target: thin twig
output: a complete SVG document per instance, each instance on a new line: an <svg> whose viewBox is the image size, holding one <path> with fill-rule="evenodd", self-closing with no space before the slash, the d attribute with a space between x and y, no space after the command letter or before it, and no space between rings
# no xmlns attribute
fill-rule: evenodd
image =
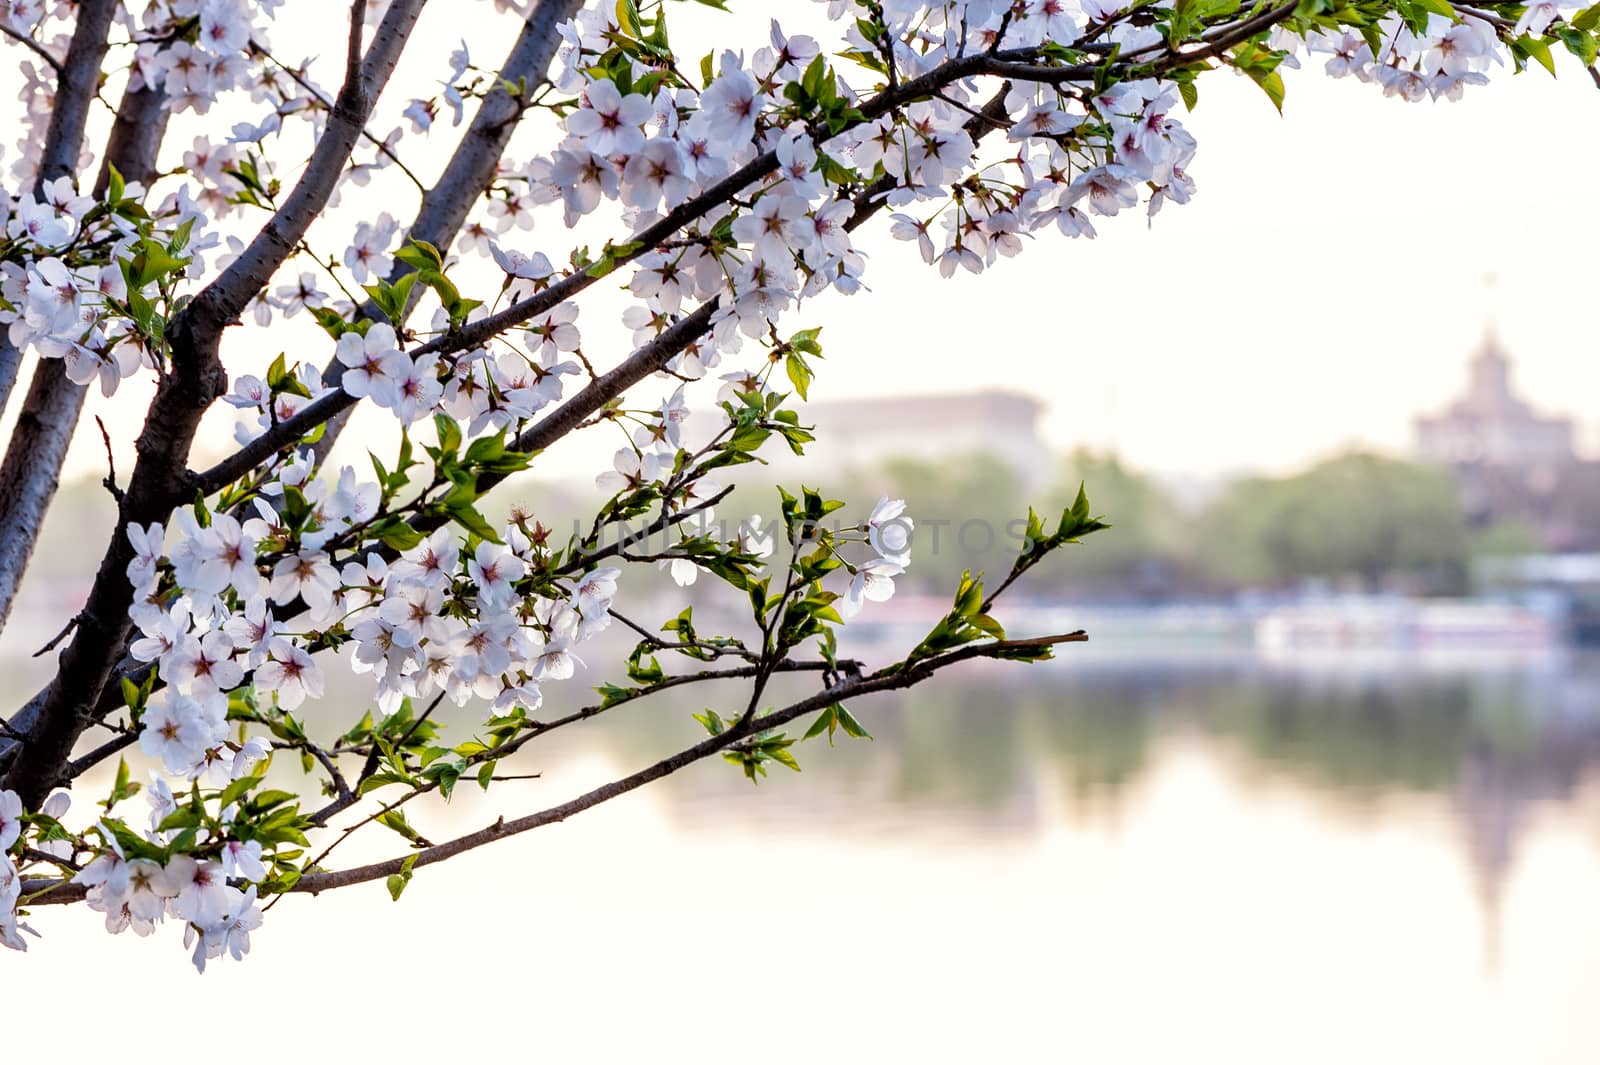
<svg viewBox="0 0 1600 1065"><path fill-rule="evenodd" d="M42 647L31 655L32 658L38 658L52 650L73 631L82 618L81 612L72 616L58 633Z"/></svg>
<svg viewBox="0 0 1600 1065"><path fill-rule="evenodd" d="M23 851L23 857L35 861L40 861L55 865L65 870L75 873L80 872L82 867L70 859L61 857L27 846Z"/></svg>
<svg viewBox="0 0 1600 1065"><path fill-rule="evenodd" d="M784 709L740 722L733 727L635 773L602 786L565 803L511 821L501 818L487 828L397 858L345 870L303 875L291 891L313 893L381 878L435 863L498 840L563 820L673 773L686 766L729 749L737 743L849 697L912 686L943 668L975 657L1002 657L1011 650L1031 650L1087 640L1086 633L1081 632L970 645L902 668L893 667L864 678L845 680Z"/></svg>
<svg viewBox="0 0 1600 1065"><path fill-rule="evenodd" d="M16 30L4 23L0 23L0 33L12 38L34 52L48 64L59 77L63 72L63 64L46 50L43 45L31 37Z"/></svg>
<svg viewBox="0 0 1600 1065"><path fill-rule="evenodd" d="M108 463L108 473L102 483L120 505L123 501L125 493L118 487L112 445L108 431L101 417L96 415L95 420L100 430L104 442Z"/></svg>
<svg viewBox="0 0 1600 1065"><path fill-rule="evenodd" d="M326 108L331 109L333 105L326 95L298 70L284 63L263 46L252 40L249 45L250 50L278 67L303 90ZM388 143L363 127L360 136L376 147L379 154L387 158L421 190L426 190L427 186L422 181L399 157Z"/></svg>
<svg viewBox="0 0 1600 1065"><path fill-rule="evenodd" d="M119 734L83 756L70 762L65 771L65 779L70 780L74 779L85 771L111 755L129 747L139 739L139 733L132 730L128 730Z"/></svg>
<svg viewBox="0 0 1600 1065"><path fill-rule="evenodd" d="M578 554L569 559L557 573L570 574L586 569L599 561L622 553L635 544L714 506L731 493L736 486L730 485L706 500L692 507L668 514L664 513L649 525L637 532L619 539L614 543L588 554Z"/></svg>

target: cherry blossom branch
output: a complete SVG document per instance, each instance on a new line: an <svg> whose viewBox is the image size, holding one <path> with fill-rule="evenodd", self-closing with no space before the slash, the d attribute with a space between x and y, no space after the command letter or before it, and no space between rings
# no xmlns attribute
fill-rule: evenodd
<svg viewBox="0 0 1600 1065"><path fill-rule="evenodd" d="M669 349L672 342L690 343L704 332L719 302L715 297L607 374L598 379L519 439L517 451L547 446L633 383L664 365L682 349ZM270 455L285 448L359 402L341 389L325 394L269 429L211 468L195 476L195 487L206 493L217 491L238 479ZM470 349L546 311L586 289L602 275L584 271L569 276L503 310L445 334L408 352L414 358L432 354L450 354ZM615 267L629 263L777 168L776 152L770 150L628 239L639 247L612 260ZM863 121L869 121L908 103L930 97L945 86L982 71L988 56L967 56L948 62L892 91L885 91L862 107ZM1091 76L1099 67L1049 68L1076 71L1080 77ZM1003 103L995 105L1003 116Z"/></svg>
<svg viewBox="0 0 1600 1065"><path fill-rule="evenodd" d="M484 829L393 859L344 870L306 874L290 890L294 892L317 893L377 879L443 861L480 846L561 821L672 774L689 765L734 747L741 741L846 699L873 693L910 687L957 663L979 657L1001 658L1009 654L1087 640L1086 633L1078 632L1019 640L1005 640L969 645L904 668L891 667L866 677L843 680L812 696L768 714L742 719L725 731L636 772L592 790L565 803L508 822L503 817Z"/></svg>
<svg viewBox="0 0 1600 1065"><path fill-rule="evenodd" d="M671 326L611 370L600 376L517 437L510 449L527 453L548 447L641 380L660 369L710 330L711 322L720 305L720 297L714 297ZM222 490L272 455L352 408L359 400L338 388L298 410L196 477L196 488L207 494ZM899 183L887 175L863 191L854 201L854 211L845 224L846 231L855 231L883 206L882 197ZM1008 81L985 103L978 116L966 123L966 130L977 140L993 130L1006 128L1005 98L1010 88ZM494 474L480 478L480 486L491 487L503 478ZM420 356L427 346L412 353Z"/></svg>
<svg viewBox="0 0 1600 1065"><path fill-rule="evenodd" d="M70 172L80 150L89 108L93 100L104 56L109 46L109 33L117 4L112 0L87 0L80 7L65 63L57 60L32 39L5 26L6 34L31 47L47 60L57 75L57 90L39 166L35 195L38 199L45 183ZM0 336L0 411L4 410L16 381L21 355L19 349L5 336ZM2 627L7 610L0 607L0 623Z"/></svg>
<svg viewBox="0 0 1600 1065"><path fill-rule="evenodd" d="M80 416L87 389L67 378L65 359L50 359L37 362L25 401L15 424L0 469L0 630L5 626L20 581L35 548L43 520L58 487L60 471ZM125 91L107 141L104 161L93 189L99 195L108 187L113 166L128 181L145 181L154 171L167 120L166 96L160 89L132 88ZM15 376L12 355L16 350L6 338L0 377L8 370Z"/></svg>
<svg viewBox="0 0 1600 1065"><path fill-rule="evenodd" d="M364 0L355 0L353 5L346 79L333 103L327 125L302 176L283 203L241 254L194 298L179 319L186 328L218 333L233 321L294 250L332 194L380 92L394 70L425 0L392 0L363 61L359 51Z"/></svg>
<svg viewBox="0 0 1600 1065"><path fill-rule="evenodd" d="M730 485L704 501L681 511L669 512L664 505L660 516L642 529L620 538L616 541L592 552L575 554L565 562L558 572L564 574L572 574L582 572L609 558L624 554L629 547L711 508L731 494L736 486Z"/></svg>
<svg viewBox="0 0 1600 1065"><path fill-rule="evenodd" d="M365 55L348 63L347 77L305 172L280 207L238 258L176 315L167 328L173 367L162 377L137 444L139 456L116 525L84 608L83 621L65 651L29 731L23 758L14 758L5 775L5 786L19 793L28 807L35 808L68 765L73 745L89 721L132 627L128 614L133 591L125 572L133 551L125 533L128 523L165 522L177 505L192 497L193 489L184 464L202 415L227 388L219 356L221 335L299 242L332 193L379 93L392 73L425 0L392 0ZM352 6L352 37L359 38L362 0Z"/></svg>
<svg viewBox="0 0 1600 1065"><path fill-rule="evenodd" d="M606 374L595 380L517 437L510 449L527 453L550 446L618 396L660 368L706 334L721 300L716 296L668 328ZM197 488L208 495L232 483L283 447L296 440L327 420L327 410L357 402L341 389L335 389L197 477ZM1011 84L1005 81L964 128L977 140L1007 126L1005 102ZM886 176L857 195L845 229L855 231L882 208L885 196L898 182ZM100 718L121 704L117 687L107 685L93 715ZM139 684L149 666L124 664L124 676ZM486 473L479 477L479 487L486 492L504 480L506 475ZM441 522L436 518L422 520L431 529Z"/></svg>
<svg viewBox="0 0 1600 1065"><path fill-rule="evenodd" d="M590 719L609 710L668 689L708 681L749 678L756 675L756 666L750 665L717 670L707 670L671 676L645 687L634 689L605 703L590 705L547 723L532 722L527 731L501 746L468 757L464 762L469 767L493 760L497 762L511 756L532 740L562 727ZM358 830L416 798L440 789L437 780L430 780L395 798L385 801L375 810L345 828L340 835L303 868L315 869L339 846ZM790 661L778 664L777 672L834 672L847 675L859 675L862 664L854 660L840 660L835 663L820 661ZM356 798L348 802L335 802L310 816L310 821L323 826L330 817L354 804ZM526 778L537 778L541 774L527 774ZM277 903L276 897L267 908Z"/></svg>
<svg viewBox="0 0 1600 1065"><path fill-rule="evenodd" d="M632 249L614 254L608 259L609 271L587 270L572 274L497 313L471 323L443 335L411 352L414 357L466 351L576 296L608 273L641 257L678 232L744 192L750 186L771 176L779 168L776 149L767 151L628 238L624 247ZM991 59L980 54L951 59L894 89L887 89L861 105L858 117L842 125L838 134L860 126L916 101L931 98L945 86L986 71ZM1103 68L1085 66L1050 68L1058 73L1074 73L1079 78L1091 78Z"/></svg>
<svg viewBox="0 0 1600 1065"><path fill-rule="evenodd" d="M748 678L756 675L756 666L749 665L670 676L644 687L632 689L603 703L593 704L549 722L530 722L527 731L502 745L472 755L464 760L468 768L490 761L498 762L515 754L530 741L563 727L589 719L622 705L676 687L709 681ZM345 828L340 835L304 867L313 870L357 830L418 797L439 789L438 780L429 780L395 799L385 801L374 811ZM855 660L821 661L791 661L778 663L777 672L817 672L860 675L861 663ZM325 826L334 816L358 802L360 797L344 789L336 800L309 816L311 823ZM412 731L433 711L431 707L412 725ZM399 750L410 735L409 731L394 747ZM371 774L363 771L362 781Z"/></svg>
<svg viewBox="0 0 1600 1065"><path fill-rule="evenodd" d="M652 652L664 651L697 652L708 654L714 658L738 657L754 663L760 657L738 642L731 645L710 643L703 641L668 641L613 608L607 610L610 616L638 634L648 645Z"/></svg>

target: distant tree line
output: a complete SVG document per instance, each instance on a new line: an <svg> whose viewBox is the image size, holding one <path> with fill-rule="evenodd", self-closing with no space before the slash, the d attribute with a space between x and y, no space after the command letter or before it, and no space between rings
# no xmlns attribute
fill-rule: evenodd
<svg viewBox="0 0 1600 1065"><path fill-rule="evenodd" d="M1472 558L1484 554L1516 554L1539 550L1532 528L1516 520L1475 529L1465 516L1454 480L1447 470L1363 452L1340 454L1291 477L1254 476L1234 482L1202 504L1186 504L1155 479L1129 467L1115 456L1081 450L1063 457L1049 473L1050 492L1069 492L1086 482L1096 510L1111 522L1114 530L1054 559L1048 577L1062 593L1145 597L1223 592L1248 588L1291 588L1311 582L1362 591L1401 590L1426 594L1458 594L1468 590ZM906 498L918 523L919 570L907 577L914 586L941 587L965 569L995 569L1015 550L1009 524L1026 514L1026 489L1016 468L994 456L976 454L937 462L905 458L852 475L851 494L885 492Z"/></svg>

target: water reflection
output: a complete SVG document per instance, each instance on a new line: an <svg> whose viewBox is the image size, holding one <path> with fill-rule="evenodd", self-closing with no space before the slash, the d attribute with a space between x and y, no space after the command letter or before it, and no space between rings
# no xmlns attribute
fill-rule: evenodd
<svg viewBox="0 0 1600 1065"><path fill-rule="evenodd" d="M1443 801L1459 823L1463 845L1487 885L1502 879L1514 858L1518 833L1535 803L1571 803L1600 763L1600 657L1553 657L1530 668L1358 671L1310 670L1226 655L1207 662L1167 663L1158 658L1062 663L1046 671L981 664L926 690L877 697L859 708L876 738L872 744L841 740L832 752L816 740L800 748L807 779L774 777L755 793L737 774L702 771L671 780L662 790L666 806L693 815L798 820L816 817L819 806L847 806L853 821L899 823L930 819L1039 832L1053 818L1113 817L1172 742L1182 738L1221 761L1250 788L1281 786L1315 799L1333 815L1380 823L1398 798L1432 797ZM626 720L613 718L581 741L623 763L640 760L667 743L694 736L682 719L704 704L717 705L715 688ZM1059 804L1040 802L1040 789L1056 790Z"/></svg>
<svg viewBox="0 0 1600 1065"><path fill-rule="evenodd" d="M1593 995L1600 983L1600 662L1563 657L1507 669L1309 669L1236 656L1174 662L1083 655L1041 669L977 665L945 682L857 707L876 740L805 743L800 775L781 770L754 789L730 765L703 765L573 821L423 872L396 908L377 884L278 907L247 962L192 980L170 928L147 943L106 943L88 913L47 912L36 923L47 937L27 959L0 959L0 989L78 985L81 959L95 959L98 987L172 980L196 1015L221 1016L269 988L321 986L328 964L340 975L338 1007L311 1016L306 1036L331 1053L365 1046L359 1016L394 1009L396 986L428 987L440 1025L421 1026L410 1041L417 1056L462 1052L457 1022L493 1002L531 1002L522 1025L495 1025L472 1044L474 1056L602 1060L866 1059L1301 1062L1593 1062L1600 1049ZM695 699L625 707L581 733L553 735L531 760L545 779L508 786L499 801L534 809L642 765L698 731L687 714L721 698L711 689ZM493 811L466 787L448 812L418 826L435 838L485 823ZM139 1002L114 1000L99 1011L109 1026L141 1024ZM706 1042L706 1009L731 1023L727 1037ZM350 862L394 850L386 839L346 856ZM166 1051L133 1048L124 1060L165 1060ZM272 1060L277 1052L246 1047L238 1061Z"/></svg>

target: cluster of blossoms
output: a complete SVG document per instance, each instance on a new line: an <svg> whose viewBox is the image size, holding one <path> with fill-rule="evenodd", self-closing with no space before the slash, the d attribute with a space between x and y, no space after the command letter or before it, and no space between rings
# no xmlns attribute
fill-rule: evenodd
<svg viewBox="0 0 1600 1065"><path fill-rule="evenodd" d="M947 276L959 267L975 271L1022 250L1022 236L1052 223L1068 235L1094 235L1091 215L1110 216L1136 204L1146 188L1152 215L1167 201L1186 203L1194 190L1187 171L1195 141L1170 114L1179 101L1178 84L1151 79L1114 84L1098 96L1019 83L1005 101L1015 155L976 167L972 115L982 102L969 82L957 81L932 98L828 136L816 123L788 118L785 88L803 80L812 94L852 104L861 98L830 68L819 68L819 42L772 26L769 44L747 57L725 51L704 90L663 82L640 60L598 75L594 63L620 32L614 14L603 8L585 12L564 28L557 87L578 94L578 105L564 116L565 140L488 202L489 220L467 227L461 250L495 251L489 235L531 222L538 205L559 202L569 226L610 200L621 205L623 223L637 233L767 152L776 154L777 172L756 186L746 206L715 204L670 247L639 256L628 286L640 302L623 318L641 342L670 325L690 302L720 299L711 334L667 369L693 380L748 338L763 337L785 311L825 288L857 292L866 262L847 232L857 205L836 186L880 173L894 179L889 204L937 203L930 215L896 214L894 234L918 243L924 258ZM1020 18L1009 3L886 6L898 77L909 80L976 50L1074 41L1089 23L1109 23L1107 39L1137 50L1160 40L1155 30L1120 21L1117 7L1070 13L1054 2L1025 4ZM852 26L847 42L864 55L877 50Z"/></svg>
<svg viewBox="0 0 1600 1065"><path fill-rule="evenodd" d="M164 90L168 109L205 114L221 93L247 87L260 99L269 81L250 57L252 44L265 46L265 27L284 0L150 0L142 4L117 4L116 17L133 46L129 64L133 86ZM39 41L43 50L59 60L66 55L77 4L56 0L0 0L0 24L23 38ZM14 177L25 183L32 182L38 158L34 152L48 124L55 91L54 71L22 61L24 118L18 130L19 155L12 168Z"/></svg>
<svg viewBox="0 0 1600 1065"><path fill-rule="evenodd" d="M772 26L769 43L748 55L722 51L703 89L665 77L639 54L614 61L619 15L604 4L563 25L554 83L578 99L563 119L565 140L496 186L458 244L495 257L523 291L556 275L545 259L499 248L493 235L531 228L538 206L559 202L569 226L608 200L620 204L625 225L638 232L769 150L778 156L778 173L754 186L747 205L715 204L667 248L648 250L634 261L629 287L640 302L623 315L637 337L648 338L670 325L690 302L721 298L713 332L673 358L666 371L693 381L748 338L762 336L786 309L825 288L858 291L866 261L846 232L855 204L838 189L879 174L892 179L893 232L946 274L982 269L1021 250L1024 238L1049 225L1070 236L1095 236L1095 221L1146 202L1149 214L1192 197L1195 141L1172 114L1187 84L1156 78L1117 82L1095 95L1075 83L1016 80L1004 103L1010 155L981 159L971 126L982 101L974 80L956 80L937 95L831 134L828 124L798 117L787 102L794 87L853 106L865 98L831 67L815 67L824 50L816 39ZM242 89L272 109L262 122L240 124L224 145L200 135L182 160L189 183L163 206L180 223L219 219L251 202L239 166L292 114L320 124L326 112L315 93L265 62L264 26L279 4L226 0L159 0L124 18L137 45L131 72L142 84L165 89L170 107L203 110L224 91ZM105 299L126 299L116 263L132 250L109 236L91 254L61 255L92 202L56 181L42 200L0 201L8 225L31 233L5 260L6 288L0 315L18 345L65 359L74 382L99 381L105 391L152 359L139 336L106 325ZM975 53L1095 43L1134 56L1164 47L1160 31L1113 0L948 0L883 5L884 34L868 39L869 23L847 21L846 54L884 58L903 82ZM1480 83L1507 51L1489 16L1465 12L1455 19L1432 13L1420 26L1391 15L1368 33L1276 30L1255 74L1298 64L1297 51L1328 52L1328 72L1377 82L1390 94L1457 98L1465 85ZM377 369L372 395L408 422L434 411L451 391L472 403L540 381L566 363L520 369L498 352L404 366L390 348L354 352L346 343L339 354L354 395ZM292 278L258 293L250 310L260 326L309 308L352 314L349 302L331 300L315 273L297 269ZM388 216L360 224L343 260L357 283L386 275L401 228ZM451 55L441 95L458 119L471 62L465 44ZM1542 34L1572 3L1554 0L1525 7L1509 34ZM400 135L397 128L366 163L350 166L341 180L360 183L389 162ZM47 18L46 4L8 4L9 24L31 36ZM406 113L425 130L437 106L415 99ZM578 308L564 304L535 329L569 324ZM45 85L29 88L30 111L47 114ZM547 341L535 344L542 355L576 349ZM495 424L526 415L514 400ZM853 5L823 0L837 19ZM370 25L386 6L375 2L366 13Z"/></svg>
<svg viewBox="0 0 1600 1065"><path fill-rule="evenodd" d="M243 686L248 670L256 697L274 696L279 707L291 711L324 691L324 676L312 655L322 634L341 630L354 644L353 669L375 674L373 698L380 711L391 713L407 698L427 700L442 692L459 705L475 696L493 701L498 709L539 706L541 681L573 676L575 647L607 626L618 570L594 568L559 597L531 593L524 578L543 563L542 533L520 519L505 526L500 544L484 538L465 551L458 531L442 528L391 563L375 552L338 563L325 547L378 512L379 486L360 483L347 466L335 484L307 479L309 455L286 465L274 487L301 521L289 522L262 496L253 501L254 514L244 521L220 512L201 525L192 510L180 511L170 552L161 526L129 527L135 554L128 573L139 594L133 617L143 635L130 648L133 658L155 664L168 687L146 708L140 745L173 773L222 783L249 773L266 750L257 740L241 745L227 741L228 693ZM299 615L305 631L290 631L282 615Z"/></svg>
<svg viewBox="0 0 1600 1065"><path fill-rule="evenodd" d="M1396 16L1386 20L1379 33L1382 43L1377 53L1365 38L1352 32L1315 34L1306 41L1309 52L1329 54L1325 72L1334 77L1352 76L1363 82L1376 82L1386 94L1414 101L1429 97L1459 100L1466 85L1487 84L1490 65L1504 61L1493 26L1482 18L1464 13L1458 22L1431 14L1425 33L1415 33ZM1530 6L1524 21L1538 9Z"/></svg>
<svg viewBox="0 0 1600 1065"><path fill-rule="evenodd" d="M877 556L856 565L840 610L841 615L847 619L858 614L865 602L884 602L893 595L895 587L893 578L904 573L910 562L910 544L915 522L905 513L906 501L883 497L875 506L864 524L868 542Z"/></svg>
<svg viewBox="0 0 1600 1065"><path fill-rule="evenodd" d="M451 54L449 68L449 76L441 85L441 90L438 95L426 99L414 97L407 105L403 114L410 122L414 133L427 133L438 113L438 102L441 98L451 112L451 126L458 126L463 119L465 100L459 84L471 66L469 51L464 41L461 47Z"/></svg>
<svg viewBox="0 0 1600 1065"><path fill-rule="evenodd" d="M22 890L21 875L7 852L20 840L23 829L23 807L15 792L0 790L0 944L15 950L27 950L27 942L21 935L22 931L33 932L28 926L20 923L16 911Z"/></svg>
<svg viewBox="0 0 1600 1065"><path fill-rule="evenodd" d="M69 176L44 184L41 199L25 194L13 199L0 189L0 221L14 256L0 260L0 321L11 344L22 352L32 351L42 358L63 360L68 378L81 386L98 381L105 396L113 395L120 382L144 367L156 367L161 357L155 343L129 311L132 298L153 306L172 273L204 270L203 253L216 243L205 229L207 213L181 190L136 224L129 212L113 208L139 201L144 192L137 184L113 189L110 200L78 195ZM165 269L146 269L151 254L164 256Z"/></svg>
<svg viewBox="0 0 1600 1065"><path fill-rule="evenodd" d="M270 19L283 0L157 0L146 6L134 37L139 40L134 61L134 75L146 87L164 90L172 110L206 113L218 94L253 83L255 71L247 58L252 42L265 43L265 19ZM191 34L184 32L189 23L197 23L197 31Z"/></svg>
<svg viewBox="0 0 1600 1065"><path fill-rule="evenodd" d="M130 929L145 937L168 916L184 922L186 945L193 945L193 963L203 972L207 961L226 953L238 960L249 950L249 932L260 926L262 918L255 887L242 890L228 881L257 881L267 876L259 841L222 840L217 859L198 859L179 853L163 863L148 857L128 857L117 834L102 821L90 830L100 838L95 857L74 875L72 882L86 888L88 906L105 915L106 929L114 934ZM36 933L17 918L16 908L22 892L22 877L6 851L16 845L23 832L23 809L16 793L0 790L0 944L20 951L28 948L21 932ZM178 807L164 780L154 773L146 797L151 810L145 836L128 840L143 853L153 853L178 833L160 827ZM57 791L44 803L36 820L57 826L70 808L70 796ZM76 849L74 841L61 837L37 841L35 849L54 858L70 860ZM231 820L231 810L222 810L223 824Z"/></svg>
<svg viewBox="0 0 1600 1065"><path fill-rule="evenodd" d="M225 400L235 407L257 412L254 421L237 423L234 436L243 444L336 388L391 412L403 427L441 413L467 425L469 435L499 431L522 424L564 395L563 378L581 373L581 364L561 355L578 350L577 304L564 303L535 319L525 331L525 348L477 348L448 359L425 354L414 357L402 350L394 327L380 321L342 334L335 347L338 385L326 384L322 373L305 363L278 389L257 375L240 375Z"/></svg>

